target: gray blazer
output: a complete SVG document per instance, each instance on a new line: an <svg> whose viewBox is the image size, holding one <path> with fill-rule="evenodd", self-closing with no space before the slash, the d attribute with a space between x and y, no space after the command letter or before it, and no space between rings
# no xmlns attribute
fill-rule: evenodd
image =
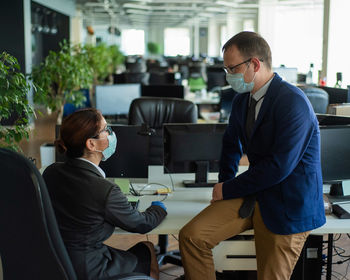
<svg viewBox="0 0 350 280"><path fill-rule="evenodd" d="M103 242L111 236L116 226L130 232L147 233L160 224L167 214L160 206L151 206L144 212L139 212L132 207L118 186L102 177L98 170L93 165L78 159L70 159L64 163L54 163L45 170L43 174L52 202L61 234L79 279L99 279L133 271L137 263L137 257L129 252L120 250L104 245Z"/></svg>

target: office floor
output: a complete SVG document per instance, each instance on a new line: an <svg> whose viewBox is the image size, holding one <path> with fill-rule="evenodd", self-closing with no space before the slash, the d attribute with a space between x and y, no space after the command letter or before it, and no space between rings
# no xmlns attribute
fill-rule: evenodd
<svg viewBox="0 0 350 280"><path fill-rule="evenodd" d="M31 131L29 141L22 141L21 146L23 152L26 156L35 158L37 167L41 168L40 155L40 145L44 143L52 143L55 138L55 132L56 114L49 115L45 114L42 116L38 116L38 118L35 122L34 129ZM334 238L337 251L334 251L333 268L332 279L337 279L350 280L350 238L345 234L340 236L336 234ZM157 235L112 235L111 238L106 241L106 244L123 249L127 249L139 241L148 240L156 244L157 242ZM171 280L183 274L183 268L168 264L161 267L160 280ZM169 235L169 248L170 250L178 248L177 236L173 236ZM247 159L242 159L241 164L247 164ZM325 279L325 268L321 280ZM338 264L336 263L343 260L349 260L342 263ZM326 254L326 244L325 244L323 253ZM343 257L337 256L337 252L339 254L345 256ZM326 241L327 236L323 237Z"/></svg>

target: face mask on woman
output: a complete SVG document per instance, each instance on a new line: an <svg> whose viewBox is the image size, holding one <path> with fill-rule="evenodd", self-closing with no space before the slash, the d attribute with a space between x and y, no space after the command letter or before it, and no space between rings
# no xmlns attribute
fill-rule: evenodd
<svg viewBox="0 0 350 280"><path fill-rule="evenodd" d="M102 152L103 157L102 160L102 161L106 161L110 156L114 154L116 149L117 143L117 138L114 132L112 132L112 134L107 136L108 142L109 143L108 146L105 150L101 151L99 150L95 150L98 152ZM98 140L102 140L100 139L95 139Z"/></svg>

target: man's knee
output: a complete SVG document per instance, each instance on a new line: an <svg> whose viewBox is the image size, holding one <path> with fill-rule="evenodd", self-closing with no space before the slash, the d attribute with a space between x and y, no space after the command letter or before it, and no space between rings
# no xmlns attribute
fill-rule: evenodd
<svg viewBox="0 0 350 280"><path fill-rule="evenodd" d="M203 232L197 227L190 224L186 224L180 231L179 234L179 238L180 244L188 243L197 245L196 246L196 247L207 248L211 249L215 246L209 243L208 240L210 240L209 236L205 236Z"/></svg>

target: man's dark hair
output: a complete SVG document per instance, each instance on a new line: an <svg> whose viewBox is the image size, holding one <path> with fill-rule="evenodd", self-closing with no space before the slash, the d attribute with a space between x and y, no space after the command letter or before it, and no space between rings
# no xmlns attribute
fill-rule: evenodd
<svg viewBox="0 0 350 280"><path fill-rule="evenodd" d="M226 42L222 48L223 53L224 52L231 48L233 45L236 46L239 51L244 58L248 59L252 57L256 57L265 63L268 69L271 69L272 65L272 61L271 50L266 40L257 33L253 32L244 31L237 34L231 38Z"/></svg>

